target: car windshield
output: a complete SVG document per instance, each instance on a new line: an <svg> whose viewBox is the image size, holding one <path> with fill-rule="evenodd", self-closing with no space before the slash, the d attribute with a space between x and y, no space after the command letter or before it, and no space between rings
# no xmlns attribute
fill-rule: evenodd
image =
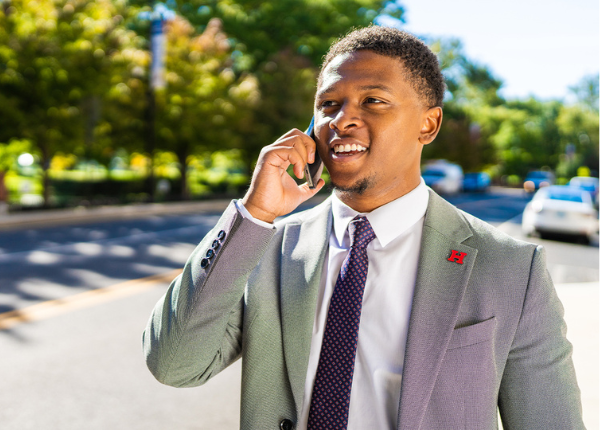
<svg viewBox="0 0 600 430"><path fill-rule="evenodd" d="M581 192L575 192L570 190L564 189L554 189L546 191L546 198L554 200L558 200L574 202L583 203L583 196Z"/></svg>
<svg viewBox="0 0 600 430"><path fill-rule="evenodd" d="M598 179L594 178L573 178L569 183L570 185L582 187L594 188L598 186Z"/></svg>

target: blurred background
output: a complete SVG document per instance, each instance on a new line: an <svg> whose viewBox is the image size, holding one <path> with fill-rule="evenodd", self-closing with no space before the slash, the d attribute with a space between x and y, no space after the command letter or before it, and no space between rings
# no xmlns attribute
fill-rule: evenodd
<svg viewBox="0 0 600 430"><path fill-rule="evenodd" d="M422 174L427 184L457 206L516 238L545 245L549 270L565 309L588 429L599 429L598 289L599 3L591 0L507 0L502 2L381 0L170 0L162 3L137 0L0 0L0 352L0 425L1 429L234 429L239 427L240 366L238 362L198 390L181 390L159 385L146 370L139 339L151 310L201 238L211 229L231 198L243 196L260 149L291 128L306 128L311 118L316 76L323 56L331 42L354 27L374 23L408 30L424 40L438 56L447 82L442 130L434 142L424 148ZM326 190L306 204L324 200Z"/></svg>
<svg viewBox="0 0 600 430"><path fill-rule="evenodd" d="M553 174L553 183L565 184L574 176L598 176L598 5L590 0L551 2L539 9L534 2L515 1L475 6L470 2L438 2L358 0L334 1L171 1L149 5L147 1L103 0L0 0L0 197L5 211L136 202L197 199L239 194L246 186L260 148L293 127L304 129L310 121L317 69L329 43L353 27L377 23L407 29L422 38L438 55L448 84L442 129L434 144L425 147L424 160L446 160L459 165L467 173L484 172L496 186L522 187L529 172L542 170Z"/></svg>

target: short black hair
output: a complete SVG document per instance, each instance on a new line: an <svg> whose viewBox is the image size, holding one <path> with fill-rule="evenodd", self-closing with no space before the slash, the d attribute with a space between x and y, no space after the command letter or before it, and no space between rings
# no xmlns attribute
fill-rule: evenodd
<svg viewBox="0 0 600 430"><path fill-rule="evenodd" d="M404 31L394 28L372 25L367 27L354 30L334 43L325 56L319 75L318 84L321 84L323 71L332 60L339 55L364 50L368 50L386 56L401 60L406 70L408 80L419 96L429 107L442 107L445 89L444 79L436 55L430 50L428 46L416 37Z"/></svg>

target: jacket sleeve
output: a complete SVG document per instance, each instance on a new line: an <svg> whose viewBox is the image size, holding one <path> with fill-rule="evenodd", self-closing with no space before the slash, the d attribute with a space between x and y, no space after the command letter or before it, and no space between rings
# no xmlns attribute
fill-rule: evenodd
<svg viewBox="0 0 600 430"><path fill-rule="evenodd" d="M241 353L244 291L248 277L261 258L275 232L242 217L232 202L213 229L203 239L190 256L181 275L177 277L155 307L143 335L143 347L148 368L161 383L177 387L184 387L200 385L238 359ZM211 258L206 258L210 248L214 254Z"/></svg>
<svg viewBox="0 0 600 430"><path fill-rule="evenodd" d="M544 249L539 245L533 255L528 285L519 322L501 382L499 398L499 407L504 430L526 429L557 430L584 429L579 388L577 384L572 359L572 346L566 338L566 325L563 318L564 311L546 267Z"/></svg>

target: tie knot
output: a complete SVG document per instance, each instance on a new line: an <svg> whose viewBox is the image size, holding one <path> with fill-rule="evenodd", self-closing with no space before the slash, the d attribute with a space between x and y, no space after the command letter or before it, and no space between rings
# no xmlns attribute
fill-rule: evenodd
<svg viewBox="0 0 600 430"><path fill-rule="evenodd" d="M349 229L350 239L351 243L351 247L356 248L364 248L375 238L375 234L370 223L366 217L357 216L350 222Z"/></svg>

